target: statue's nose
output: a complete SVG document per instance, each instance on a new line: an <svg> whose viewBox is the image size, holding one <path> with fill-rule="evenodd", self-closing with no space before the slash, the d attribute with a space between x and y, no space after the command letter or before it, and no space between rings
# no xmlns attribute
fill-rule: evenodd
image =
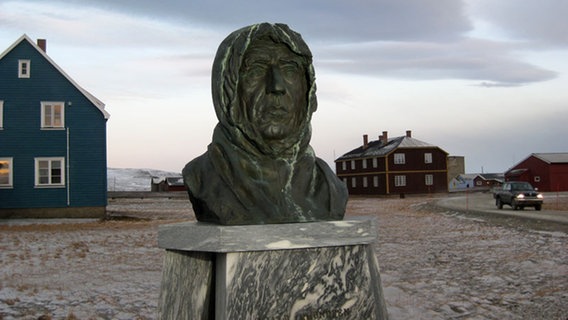
<svg viewBox="0 0 568 320"><path fill-rule="evenodd" d="M285 88L284 81L280 68L277 66L272 66L269 70L268 74L268 78L267 93L278 94L280 95L285 93Z"/></svg>

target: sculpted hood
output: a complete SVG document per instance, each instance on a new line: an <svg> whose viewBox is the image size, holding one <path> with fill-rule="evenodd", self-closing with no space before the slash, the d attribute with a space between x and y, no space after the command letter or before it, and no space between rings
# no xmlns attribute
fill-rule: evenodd
<svg viewBox="0 0 568 320"><path fill-rule="evenodd" d="M315 77L311 52L301 36L284 24L261 23L242 28L231 33L220 45L213 64L212 77L212 94L215 111L225 135L231 142L244 148L251 152L252 145L244 145L251 142L258 150L265 152L267 147L252 133L244 116L237 93L239 82L239 72L248 48L258 39L269 39L277 43L283 43L293 52L302 57L308 85L308 92L306 98L308 107L302 116L301 130L283 141L283 144L296 146L287 152L296 154L307 147L311 138L311 128L310 123L312 114L317 108Z"/></svg>

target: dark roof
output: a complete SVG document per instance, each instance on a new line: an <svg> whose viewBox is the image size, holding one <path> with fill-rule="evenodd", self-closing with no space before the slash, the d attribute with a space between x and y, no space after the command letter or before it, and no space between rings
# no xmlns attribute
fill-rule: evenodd
<svg viewBox="0 0 568 320"><path fill-rule="evenodd" d="M166 183L170 186L184 186L184 182L183 177L166 177Z"/></svg>
<svg viewBox="0 0 568 320"><path fill-rule="evenodd" d="M183 186L184 184L183 177L158 177L154 176L153 178L152 176L152 184L157 184L164 183L170 186Z"/></svg>
<svg viewBox="0 0 568 320"><path fill-rule="evenodd" d="M551 164L564 164L568 163L568 153L532 153L526 158L516 164L507 171L507 175L519 175L518 170L528 170L525 168L515 168L524 162L528 159L532 157L536 158L546 163Z"/></svg>
<svg viewBox="0 0 568 320"><path fill-rule="evenodd" d="M482 173L477 175L479 176L485 180L495 180L502 181L504 177L504 174L502 173Z"/></svg>
<svg viewBox="0 0 568 320"><path fill-rule="evenodd" d="M514 169L507 172L507 175L510 176L519 176L521 175L529 169L525 169L521 168L523 169Z"/></svg>
<svg viewBox="0 0 568 320"><path fill-rule="evenodd" d="M400 137L390 138L386 144L379 140L370 141L365 149L363 145L348 152L337 159L335 161L357 158L384 157L395 149L408 148L439 148L436 146L408 136L402 136Z"/></svg>
<svg viewBox="0 0 568 320"><path fill-rule="evenodd" d="M533 153L532 156L536 156L535 157L540 159L545 162L550 163L568 163L568 153Z"/></svg>
<svg viewBox="0 0 568 320"><path fill-rule="evenodd" d="M484 180L488 180L503 181L504 177L504 173L473 173L469 174L460 174L455 178L458 180L462 181L469 180L473 180L478 177L479 177Z"/></svg>

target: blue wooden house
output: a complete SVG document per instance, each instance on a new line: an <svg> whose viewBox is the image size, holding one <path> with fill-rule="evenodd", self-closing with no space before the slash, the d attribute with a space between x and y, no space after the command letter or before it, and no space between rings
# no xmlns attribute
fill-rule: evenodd
<svg viewBox="0 0 568 320"><path fill-rule="evenodd" d="M107 200L106 123L109 117L102 102L82 88L59 67L46 53L46 41L41 39L36 44L27 35L23 35L0 55L0 217L104 217Z"/></svg>

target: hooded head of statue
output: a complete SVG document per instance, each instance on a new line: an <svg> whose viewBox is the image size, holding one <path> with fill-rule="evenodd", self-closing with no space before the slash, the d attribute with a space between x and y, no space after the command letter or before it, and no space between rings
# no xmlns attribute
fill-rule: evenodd
<svg viewBox="0 0 568 320"><path fill-rule="evenodd" d="M262 23L243 28L232 33L221 43L214 61L212 79L212 91L215 110L220 123L231 142L246 148L252 152L278 157L292 157L308 144L311 136L310 119L317 106L315 80L311 52L299 34L291 30L287 25Z"/></svg>
<svg viewBox="0 0 568 320"><path fill-rule="evenodd" d="M309 144L311 133L310 123L312 114L317 108L315 77L310 50L299 34L283 24L261 23L242 28L232 33L220 44L213 64L212 77L212 95L216 114L219 121L213 133L213 140L206 153L187 164L183 171L184 179L197 219L226 225L298 222L343 219L347 197L346 189L323 160L317 159Z"/></svg>

